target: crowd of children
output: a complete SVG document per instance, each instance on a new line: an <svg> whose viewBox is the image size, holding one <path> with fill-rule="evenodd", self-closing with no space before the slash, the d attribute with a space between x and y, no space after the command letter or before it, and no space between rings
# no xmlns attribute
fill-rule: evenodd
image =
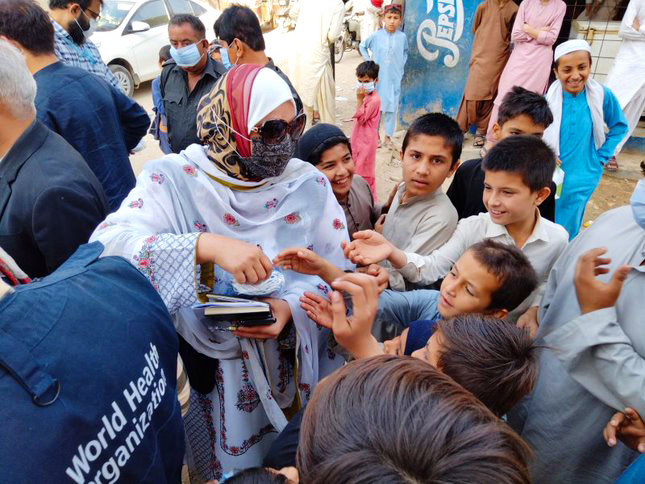
<svg viewBox="0 0 645 484"><path fill-rule="evenodd" d="M39 446L57 457L51 467L79 482L113 478L179 482L183 456L191 481L213 483L439 483L613 482L632 483L645 481L645 423L645 375L642 300L645 295L645 179L638 182L629 205L605 214L579 235L585 208L606 165L629 128L614 93L590 78L591 48L585 40L571 40L555 48L556 77L545 97L547 56L562 21L562 0L525 0L520 9L510 0L485 0L476 10L470 75L456 121L443 113L425 113L409 125L400 150L401 178L383 205L376 197L376 161L380 124L385 124L383 145L391 147L407 50L400 4L384 7L384 26L360 44L364 61L357 66L357 105L351 139L336 125L320 122L305 132L305 118L288 81L271 66L249 63L231 66L199 103L196 124L200 143L146 164L128 198L96 228L89 241L57 271L41 281L13 290L0 280L0 314L12 316L3 326L1 365L12 378L0 378L0 388L34 401L40 412L8 414L9 429L28 441L18 427L28 417L40 423L59 411L57 432L77 424L82 445L44 443ZM272 317L252 326L242 315L235 323L213 324L200 304L214 294L266 301ZM96 370L118 375L88 386L48 376L64 366L63 344L72 336ZM153 81L154 133L165 153L168 144L164 103ZM465 131L477 124L476 144L483 147L490 119L489 144L480 157L460 163ZM510 40L525 44L516 52L537 60L539 80L517 74L526 64L509 49ZM125 425L124 406L142 413L120 448L109 447ZM18 284L24 275L0 246L0 270ZM114 332L105 329L117 311L119 297L138 311L123 311ZM75 411L92 401L95 393L102 397L86 423ZM0 455L0 474L18 482L21 475ZM146 367L128 365L143 347ZM11 439L1 438L0 454L11 453ZM565 173L561 188L553 182L558 168ZM94 332L106 331L93 346L87 343ZM47 340L47 354L41 360L37 345ZM44 312L35 324L28 307ZM160 65L169 59L166 47L159 54ZM75 352L68 365L83 366ZM31 474L42 480L43 470L35 466ZM503 70L510 54L514 72ZM149 390L150 405L138 407ZM116 456L103 461L106 448ZM446 194L441 187L454 176Z"/></svg>

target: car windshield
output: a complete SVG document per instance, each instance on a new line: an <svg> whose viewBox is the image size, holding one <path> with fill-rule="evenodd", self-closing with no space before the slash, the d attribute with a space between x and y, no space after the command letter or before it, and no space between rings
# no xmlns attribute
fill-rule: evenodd
<svg viewBox="0 0 645 484"><path fill-rule="evenodd" d="M114 0L105 0L102 5L100 18L97 23L97 31L110 31L116 29L123 21L126 16L135 4L135 2Z"/></svg>

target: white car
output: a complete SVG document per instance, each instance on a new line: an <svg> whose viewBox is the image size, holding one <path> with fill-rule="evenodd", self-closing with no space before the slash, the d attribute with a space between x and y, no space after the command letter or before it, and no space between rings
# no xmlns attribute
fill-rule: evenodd
<svg viewBox="0 0 645 484"><path fill-rule="evenodd" d="M130 96L140 83L153 79L160 74L161 70L158 61L159 50L165 45L169 44L168 33L168 21L173 15L189 13L198 16L206 27L206 34L209 41L214 39L213 25L219 15L218 11L198 0L104 0L96 31L91 38L98 48L103 60L109 67L120 82L123 92Z"/></svg>

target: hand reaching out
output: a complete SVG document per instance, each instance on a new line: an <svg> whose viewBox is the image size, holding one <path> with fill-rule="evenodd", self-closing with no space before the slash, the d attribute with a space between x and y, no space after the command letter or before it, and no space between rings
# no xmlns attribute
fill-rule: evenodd
<svg viewBox="0 0 645 484"><path fill-rule="evenodd" d="M518 318L516 325L521 328L528 330L531 337L535 337L537 333L539 326L538 316L539 308L538 306L531 307L524 313Z"/></svg>
<svg viewBox="0 0 645 484"><path fill-rule="evenodd" d="M624 282L631 268L630 266L624 265L616 269L609 283L603 283L595 277L601 274L606 274L610 271L605 266L612 261L608 258L600 257L608 251L604 248L596 248L588 251L579 258L576 269L575 278L576 291L582 314L614 306L620 294Z"/></svg>
<svg viewBox="0 0 645 484"><path fill-rule="evenodd" d="M317 324L326 328L332 329L333 317L331 309L331 303L325 298L317 294L310 292L305 292L303 296L300 299L302 309L306 312L309 318Z"/></svg>
<svg viewBox="0 0 645 484"><path fill-rule="evenodd" d="M337 277L342 275L343 271L338 268L322 257L308 249L300 248L291 248L283 251L274 258L273 263L278 267L300 273L304 274L320 276L328 284Z"/></svg>
<svg viewBox="0 0 645 484"><path fill-rule="evenodd" d="M372 325L378 310L378 291L375 277L364 274L353 273L346 274L332 283L335 290L331 295L331 308L333 317L332 328L337 342L351 353L357 359L378 355L384 353L371 333ZM351 295L353 306L353 313L349 318L346 314L346 307L342 296L339 291L347 292Z"/></svg>
<svg viewBox="0 0 645 484"><path fill-rule="evenodd" d="M379 294L389 287L389 273L387 269L379 265L375 264L372 264L366 267L361 267L357 269L357 273L358 272L374 276L377 280Z"/></svg>
<svg viewBox="0 0 645 484"><path fill-rule="evenodd" d="M632 449L641 453L645 453L645 424L637 411L631 408L626 408L624 412L618 412L614 414L603 430L603 435L607 443L610 447L614 447L619 439L626 445Z"/></svg>
<svg viewBox="0 0 645 484"><path fill-rule="evenodd" d="M324 259L308 249L300 248L290 248L283 251L273 259L273 263L276 267L301 273L311 275L319 275L324 266Z"/></svg>
<svg viewBox="0 0 645 484"><path fill-rule="evenodd" d="M386 217L386 214L382 214L377 220L374 225L374 229L377 233L381 234L383 233L384 225Z"/></svg>
<svg viewBox="0 0 645 484"><path fill-rule="evenodd" d="M380 234L372 230L367 230L354 233L354 241L348 244L343 241L342 246L346 257L356 264L365 266L378 263L389 258L393 250L392 244Z"/></svg>

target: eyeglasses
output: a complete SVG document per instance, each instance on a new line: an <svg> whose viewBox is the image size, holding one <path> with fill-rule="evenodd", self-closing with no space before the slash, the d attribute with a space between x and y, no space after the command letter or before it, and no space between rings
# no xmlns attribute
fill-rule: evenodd
<svg viewBox="0 0 645 484"><path fill-rule="evenodd" d="M99 13L94 12L94 11L88 8L84 9L88 11L92 14L92 16L93 18L98 21L101 17Z"/></svg>
<svg viewBox="0 0 645 484"><path fill-rule="evenodd" d="M281 119L275 120L269 120L262 124L262 126L254 127L250 134L257 133L265 144L270 145L277 144L281 142L288 133L292 140L297 141L303 133L306 121L306 117L305 113L300 113L290 122Z"/></svg>

